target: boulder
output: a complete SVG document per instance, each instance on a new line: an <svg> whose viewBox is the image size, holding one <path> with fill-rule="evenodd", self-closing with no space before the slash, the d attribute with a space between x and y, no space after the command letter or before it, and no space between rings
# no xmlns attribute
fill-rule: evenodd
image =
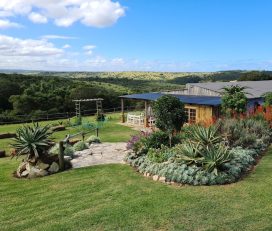
<svg viewBox="0 0 272 231"><path fill-rule="evenodd" d="M22 171L23 173L26 169L26 165L27 163L26 162L22 162L17 169L16 173L18 177L21 177Z"/></svg>
<svg viewBox="0 0 272 231"><path fill-rule="evenodd" d="M6 152L4 150L0 150L0 158L2 158L6 156Z"/></svg>
<svg viewBox="0 0 272 231"><path fill-rule="evenodd" d="M73 160L72 159L72 157L70 156L64 156L64 160L69 161Z"/></svg>
<svg viewBox="0 0 272 231"><path fill-rule="evenodd" d="M155 175L151 178L155 181L158 181L159 177L158 175Z"/></svg>
<svg viewBox="0 0 272 231"><path fill-rule="evenodd" d="M26 170L22 172L20 176L21 177L27 177L29 173L29 172L30 171Z"/></svg>
<svg viewBox="0 0 272 231"><path fill-rule="evenodd" d="M35 168L37 167L32 166L32 168L31 166L28 174L28 178L33 178L40 177L48 175L48 172L46 170L40 169Z"/></svg>
<svg viewBox="0 0 272 231"><path fill-rule="evenodd" d="M164 183L165 181L166 183L166 178L165 177L161 177L160 176L159 181Z"/></svg>
<svg viewBox="0 0 272 231"><path fill-rule="evenodd" d="M48 171L51 173L55 173L59 171L59 165L55 162L53 162L49 168Z"/></svg>
<svg viewBox="0 0 272 231"><path fill-rule="evenodd" d="M48 168L49 168L50 165L42 162L40 161L38 161L36 165L36 168L40 169L45 170Z"/></svg>

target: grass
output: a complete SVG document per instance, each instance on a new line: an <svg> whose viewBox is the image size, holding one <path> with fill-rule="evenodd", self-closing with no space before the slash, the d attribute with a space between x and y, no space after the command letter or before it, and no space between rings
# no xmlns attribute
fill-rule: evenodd
<svg viewBox="0 0 272 231"><path fill-rule="evenodd" d="M45 231L64 230L250 230L272 230L272 199L271 195L272 181L272 148L261 161L254 172L238 183L224 186L185 186L181 187L168 185L153 181L135 172L129 165L106 165L72 170L38 179L30 180L17 180L10 175L17 166L19 162L8 158L0 159L0 223L1 231L10 230L41 230Z"/></svg>
<svg viewBox="0 0 272 231"><path fill-rule="evenodd" d="M137 132L128 127L117 124L120 120L120 114L116 113L117 114L110 114L109 117L109 121L105 123L101 129L99 129L99 135L103 143L104 142L127 142L132 134L136 133ZM64 139L67 134L74 134L79 132L83 130L81 126L78 127L69 127L64 131L55 132L52 136L51 138L56 142L62 139ZM11 125L1 125L0 128L0 133L4 133L8 132L12 133L17 131L15 130L23 125L21 124L13 124ZM11 143L11 139L0 139L0 150L6 150L7 155L8 154L10 149L9 144ZM52 124L57 124L62 121L65 122L67 121L63 120L57 120L55 121L46 121L40 122L41 125ZM86 117L83 119L83 123L89 121L94 121L94 117ZM95 134L95 131L93 131L92 134L87 134L90 135Z"/></svg>

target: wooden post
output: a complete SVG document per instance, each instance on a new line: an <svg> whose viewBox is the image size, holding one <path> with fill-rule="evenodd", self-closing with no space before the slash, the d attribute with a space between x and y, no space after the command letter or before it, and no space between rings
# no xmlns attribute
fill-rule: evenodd
<svg viewBox="0 0 272 231"><path fill-rule="evenodd" d="M64 169L64 143L65 142L61 141L59 143L59 152L58 156L59 160L59 166L61 171L65 170Z"/></svg>
<svg viewBox="0 0 272 231"><path fill-rule="evenodd" d="M124 123L125 123L125 119L124 110L124 100L125 99L121 98L121 122Z"/></svg>
<svg viewBox="0 0 272 231"><path fill-rule="evenodd" d="M145 114L144 123L144 127L148 127L149 126L148 121L148 115L147 117L148 109L148 103L149 102L145 101Z"/></svg>
<svg viewBox="0 0 272 231"><path fill-rule="evenodd" d="M99 134L99 128L96 128L96 135L98 138Z"/></svg>

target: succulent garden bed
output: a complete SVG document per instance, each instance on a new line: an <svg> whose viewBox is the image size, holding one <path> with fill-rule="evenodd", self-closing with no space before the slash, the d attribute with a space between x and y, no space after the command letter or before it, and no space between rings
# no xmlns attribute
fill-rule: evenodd
<svg viewBox="0 0 272 231"><path fill-rule="evenodd" d="M127 163L136 168L139 172L156 180L175 183L194 185L219 185L232 183L237 181L255 165L262 154L267 148L271 142L271 129L268 123L262 118L253 117L255 118L237 119L226 119L218 121L216 124L209 127L204 127L200 125L192 125L185 127L179 135L173 137L173 146L169 147L167 135L162 132L157 132L150 134L142 134L138 136L132 137L128 144L128 148L132 150L126 157Z"/></svg>
<svg viewBox="0 0 272 231"><path fill-rule="evenodd" d="M72 165L70 161L72 160L76 151L81 151L88 148L89 144L100 142L99 138L95 136L90 136L85 142L81 141L70 143L68 142L64 144L64 166L59 163L59 144L54 144L49 138L52 132L50 126L40 127L37 123L32 126L27 125L17 129L17 133L11 145L14 149L11 157L18 156L27 156L22 161L17 169L14 173L14 176L21 178L32 178L41 177L56 173L62 170L69 169Z"/></svg>

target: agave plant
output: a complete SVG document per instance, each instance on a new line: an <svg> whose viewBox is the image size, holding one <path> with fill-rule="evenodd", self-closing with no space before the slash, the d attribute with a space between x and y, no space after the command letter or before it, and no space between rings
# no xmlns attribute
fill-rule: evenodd
<svg viewBox="0 0 272 231"><path fill-rule="evenodd" d="M202 147L211 146L219 143L222 142L222 136L218 134L219 127L217 126L211 126L207 128L203 127L204 126L194 125L196 126L192 126L190 130L188 130L190 139L194 142L200 143L200 144Z"/></svg>
<svg viewBox="0 0 272 231"><path fill-rule="evenodd" d="M34 158L35 160L45 153L52 144L52 141L48 138L51 134L49 131L50 126L40 127L37 123L32 126L27 125L17 129L17 134L16 138L13 139L14 143L10 145L16 150L16 155L17 157L21 155L27 155L27 159L29 160Z"/></svg>
<svg viewBox="0 0 272 231"><path fill-rule="evenodd" d="M231 159L231 155L227 147L223 145L218 145L214 146L206 147L204 154L204 158L203 163L206 170L210 172L214 172L217 176L218 171L222 165L223 164L230 161Z"/></svg>
<svg viewBox="0 0 272 231"><path fill-rule="evenodd" d="M204 158L201 155L201 147L199 143L195 143L189 142L188 143L184 143L180 145L178 145L173 148L176 153L176 158L187 163L189 165L194 164L198 164L202 162Z"/></svg>

